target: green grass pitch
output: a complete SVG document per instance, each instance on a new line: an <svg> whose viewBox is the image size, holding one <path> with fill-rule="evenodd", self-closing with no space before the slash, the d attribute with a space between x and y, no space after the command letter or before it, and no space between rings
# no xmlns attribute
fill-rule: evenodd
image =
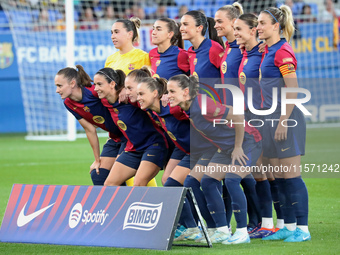
<svg viewBox="0 0 340 255"><path fill-rule="evenodd" d="M328 167L340 163L340 128L307 129L307 142L306 155L302 159L302 164L316 164L313 173L303 173L309 192L309 226L312 237L311 241L303 243L289 244L281 242L266 242L259 240L252 240L250 244L227 246L221 244L215 245L211 249L205 248L173 247L169 254L192 254L196 253L209 254L340 254L340 173L331 172ZM88 171L93 159L91 149L86 139L79 139L74 142L47 142L25 141L23 135L0 135L0 220L2 220L13 183L34 184L73 185L92 185ZM164 251L93 247L9 243L0 243L0 254L125 254L129 253L138 254L164 254ZM317 165L321 165L321 170L323 169L322 164L327 164L327 173L323 172L318 173ZM157 177L158 184L160 182L161 172ZM101 145L105 142L104 138L100 139Z"/></svg>

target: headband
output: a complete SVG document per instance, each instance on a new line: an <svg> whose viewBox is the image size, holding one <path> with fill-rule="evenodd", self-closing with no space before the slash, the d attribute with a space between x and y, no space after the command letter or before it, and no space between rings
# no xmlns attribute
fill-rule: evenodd
<svg viewBox="0 0 340 255"><path fill-rule="evenodd" d="M281 27L280 24L273 14L269 11L267 10L263 11L266 12L270 14L274 19L276 22L277 23L279 23L279 27L281 31Z"/></svg>
<svg viewBox="0 0 340 255"><path fill-rule="evenodd" d="M112 81L115 81L113 79L103 72L101 71L96 72L104 75ZM115 71L114 69L113 71Z"/></svg>

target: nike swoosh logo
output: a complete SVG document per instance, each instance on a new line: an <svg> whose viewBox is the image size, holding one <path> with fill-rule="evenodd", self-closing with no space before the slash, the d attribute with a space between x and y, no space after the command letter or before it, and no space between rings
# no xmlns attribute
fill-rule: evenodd
<svg viewBox="0 0 340 255"><path fill-rule="evenodd" d="M288 148L282 149L280 150L283 152L291 148L289 146Z"/></svg>
<svg viewBox="0 0 340 255"><path fill-rule="evenodd" d="M146 154L148 155L146 156L156 156L154 155Z"/></svg>
<svg viewBox="0 0 340 255"><path fill-rule="evenodd" d="M303 240L305 240L309 238L309 236L305 237L303 237Z"/></svg>
<svg viewBox="0 0 340 255"><path fill-rule="evenodd" d="M24 211L27 203L26 203L20 212L19 217L18 215L17 223L18 227L21 227L25 225L37 217L48 209L56 203L54 203L37 211L28 215L24 215Z"/></svg>

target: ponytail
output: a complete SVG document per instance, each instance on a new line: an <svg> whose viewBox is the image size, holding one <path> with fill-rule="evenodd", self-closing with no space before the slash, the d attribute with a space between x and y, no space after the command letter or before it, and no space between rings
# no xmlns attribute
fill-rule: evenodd
<svg viewBox="0 0 340 255"><path fill-rule="evenodd" d="M173 32L174 34L172 38L170 40L171 45L174 45L179 47L180 48L184 49L184 42L183 42L179 27L181 26L172 19L168 18L161 18L157 20L160 21L161 21L166 23L168 30L168 32Z"/></svg>
<svg viewBox="0 0 340 255"><path fill-rule="evenodd" d="M57 75L63 75L70 83L73 79L76 81L76 85L80 87L91 87L93 82L89 75L85 72L84 68L80 65L76 65L76 68L72 67L67 67L62 69L58 71Z"/></svg>
<svg viewBox="0 0 340 255"><path fill-rule="evenodd" d="M218 11L222 11L226 12L227 16L229 19L230 20L236 19L241 15L244 13L243 8L241 4L237 2L236 2L231 5L226 5L218 9Z"/></svg>
<svg viewBox="0 0 340 255"><path fill-rule="evenodd" d="M291 39L294 33L295 29L293 15L291 9L286 5L282 5L279 9L282 11L284 20L283 24L286 25L281 29L283 30L283 34L287 41L289 42Z"/></svg>
<svg viewBox="0 0 340 255"><path fill-rule="evenodd" d="M156 90L157 90L158 94L158 98L161 99L162 95L167 93L167 80L163 78L156 78L146 77L148 78L143 78L140 82L140 83L144 83L146 84L148 89L152 92Z"/></svg>
<svg viewBox="0 0 340 255"><path fill-rule="evenodd" d="M124 26L128 32L132 31L133 32L132 43L139 42L139 29L141 25L141 20L137 17L131 17L129 20L125 19L119 19L115 22L118 22L123 23Z"/></svg>
<svg viewBox="0 0 340 255"><path fill-rule="evenodd" d="M170 78L169 81L175 81L177 82L179 87L183 90L186 88L189 88L189 95L191 99L191 100L195 98L197 96L199 87L199 84L196 77L195 76L191 76L189 77L183 74L179 74L181 75L176 75Z"/></svg>
<svg viewBox="0 0 340 255"><path fill-rule="evenodd" d="M209 37L210 39L215 41L219 43L224 49L225 47L225 46L222 38L218 36L217 31L214 27L215 26L215 22L213 18L209 17L207 17L208 29Z"/></svg>
<svg viewBox="0 0 340 255"><path fill-rule="evenodd" d="M287 5L283 5L279 8L273 7L268 8L260 13L267 13L272 21L272 24L279 23L280 31L281 33L281 30L286 40L289 42L293 35L295 30L293 17L291 9Z"/></svg>
<svg viewBox="0 0 340 255"><path fill-rule="evenodd" d="M115 70L111 68L101 68L96 74L96 75L100 75L104 77L107 82L110 83L113 81L115 82L115 88L117 95L119 94L124 87L124 83L126 75L125 74L122 70L119 69Z"/></svg>
<svg viewBox="0 0 340 255"><path fill-rule="evenodd" d="M85 72L84 68L80 65L76 65L76 66L78 70L77 84L80 84L86 87L90 87L92 86L92 82L93 82L89 75Z"/></svg>

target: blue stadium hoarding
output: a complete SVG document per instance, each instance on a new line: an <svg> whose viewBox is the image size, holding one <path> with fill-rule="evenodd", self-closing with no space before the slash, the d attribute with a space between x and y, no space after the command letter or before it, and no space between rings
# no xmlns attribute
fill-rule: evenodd
<svg viewBox="0 0 340 255"><path fill-rule="evenodd" d="M166 188L154 187L117 187L83 186L28 185L14 184L0 230L0 242L9 242L38 243L71 245L102 246L166 250L171 249L174 232L179 216L177 211L181 211L186 190L180 187L170 187Z"/></svg>

